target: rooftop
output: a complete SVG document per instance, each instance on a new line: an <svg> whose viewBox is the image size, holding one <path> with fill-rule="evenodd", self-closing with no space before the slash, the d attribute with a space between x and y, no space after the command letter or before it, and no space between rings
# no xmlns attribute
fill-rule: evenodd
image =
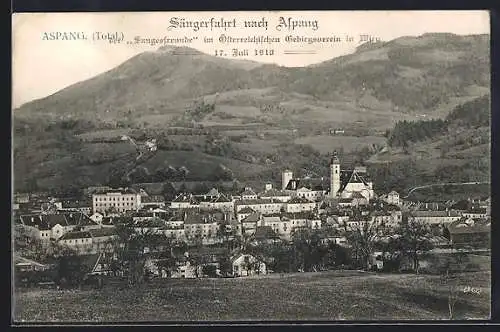
<svg viewBox="0 0 500 332"><path fill-rule="evenodd" d="M238 214L251 214L257 212L251 208L247 206L248 207L245 207L238 212Z"/></svg>
<svg viewBox="0 0 500 332"><path fill-rule="evenodd" d="M288 201L288 204L300 204L313 203L313 202L305 198L296 196L292 198Z"/></svg>
<svg viewBox="0 0 500 332"><path fill-rule="evenodd" d="M254 213L249 215L240 222L245 223L254 223L259 221L261 216L259 213Z"/></svg>
<svg viewBox="0 0 500 332"><path fill-rule="evenodd" d="M62 226L76 226L97 225L88 216L80 212L64 212L66 213L50 214L41 214L21 215L20 219L22 223L27 226L37 227L41 230L47 230L51 229L58 224Z"/></svg>
<svg viewBox="0 0 500 332"><path fill-rule="evenodd" d="M434 211L420 210L418 211L414 211L413 214L414 217L458 217L461 215L455 211Z"/></svg>
<svg viewBox="0 0 500 332"><path fill-rule="evenodd" d="M119 188L115 189L108 189L96 192L92 195L119 195L132 194L136 194L138 193L134 190L130 188Z"/></svg>
<svg viewBox="0 0 500 332"><path fill-rule="evenodd" d="M141 202L144 203L164 203L165 201L164 197L159 195L153 195L151 196L146 196L141 198Z"/></svg>

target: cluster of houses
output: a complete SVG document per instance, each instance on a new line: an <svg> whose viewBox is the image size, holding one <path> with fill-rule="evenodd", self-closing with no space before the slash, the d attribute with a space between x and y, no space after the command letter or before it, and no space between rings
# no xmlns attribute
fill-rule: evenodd
<svg viewBox="0 0 500 332"><path fill-rule="evenodd" d="M405 215L430 225L446 228L450 238L441 240L463 245L469 243L488 245L490 224L490 200L472 201L446 206L413 206L402 200L396 191L378 196L374 193L373 184L363 167L347 170L341 169L339 159L334 155L330 161L330 178L296 178L290 170L283 170L281 189L267 183L260 193L247 186L238 193L229 194L220 192L214 188L203 194L197 195L183 191L168 203L162 195L151 195L142 189L98 187L89 188L85 191L87 199L67 201L20 194L15 197L15 222L26 230L29 236L47 243L55 242L72 248L82 254L91 254L104 259L112 255L110 243L117 238L115 226L120 223L126 224L138 232L161 233L174 240L209 246L239 237L255 241L291 241L295 232L305 229L316 230L322 234L325 241L332 241L342 245L348 245L343 233L356 228L366 223L386 225L386 229L395 229ZM232 258L233 272L237 276L255 273L266 273L266 268L246 254L240 252ZM187 277L197 274L196 267L189 265L190 259L185 259L176 272L155 271L160 275Z"/></svg>

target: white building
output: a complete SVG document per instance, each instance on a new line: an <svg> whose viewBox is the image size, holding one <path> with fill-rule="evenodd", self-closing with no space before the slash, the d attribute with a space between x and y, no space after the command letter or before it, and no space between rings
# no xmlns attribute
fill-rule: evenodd
<svg viewBox="0 0 500 332"><path fill-rule="evenodd" d="M127 211L131 211L138 210L141 206L141 195L131 190L127 189L119 189L98 193L92 194L93 212L97 212L105 214L110 211L115 211L119 213Z"/></svg>
<svg viewBox="0 0 500 332"><path fill-rule="evenodd" d="M200 202L193 196L194 195L181 193L172 201L170 207L173 209L182 209L199 208L200 206Z"/></svg>
<svg viewBox="0 0 500 332"><path fill-rule="evenodd" d="M292 213L297 212L312 211L316 208L316 203L305 198L299 197L293 197L292 199L285 204L285 212Z"/></svg>
<svg viewBox="0 0 500 332"><path fill-rule="evenodd" d="M241 221L250 215L255 213L256 211L248 207L244 207L246 208L240 209L237 213L237 219L241 224Z"/></svg>
<svg viewBox="0 0 500 332"><path fill-rule="evenodd" d="M208 200L201 200L199 204L200 209L211 210L232 211L230 212L234 211L234 201L223 194L219 194L217 197L206 199Z"/></svg>
<svg viewBox="0 0 500 332"><path fill-rule="evenodd" d="M259 198L253 189L249 187L245 187L244 191L242 192L240 196L242 200L251 200Z"/></svg>
<svg viewBox="0 0 500 332"><path fill-rule="evenodd" d="M451 223L461 218L461 214L460 214L455 211L429 211L423 210L425 211L412 211L410 218L423 223L430 224L441 224L446 225Z"/></svg>
<svg viewBox="0 0 500 332"><path fill-rule="evenodd" d="M236 213L243 209L247 207L255 211L260 213L265 214L279 213L286 203L283 203L282 201L271 199L268 200L264 199L257 199L253 200L245 200L237 201L235 207L236 205Z"/></svg>
<svg viewBox="0 0 500 332"><path fill-rule="evenodd" d="M400 205L400 198L399 194L395 191L391 191L387 196L387 201L389 204Z"/></svg>
<svg viewBox="0 0 500 332"><path fill-rule="evenodd" d="M265 263L259 260L255 257L251 255L245 254L239 254L231 259L232 271L234 276L241 277L261 274L262 275L267 274L266 265Z"/></svg>
<svg viewBox="0 0 500 332"><path fill-rule="evenodd" d="M88 230L96 228L101 228L99 224L93 221L87 216L80 212L65 212L67 213L51 214L44 214L24 215L20 216L20 221L21 227L23 227L31 237L47 241L53 240L57 240L65 234L77 228L84 230Z"/></svg>

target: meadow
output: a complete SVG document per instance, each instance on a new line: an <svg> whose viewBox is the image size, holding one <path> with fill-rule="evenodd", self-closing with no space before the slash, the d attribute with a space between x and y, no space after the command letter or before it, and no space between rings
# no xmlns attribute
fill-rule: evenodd
<svg viewBox="0 0 500 332"><path fill-rule="evenodd" d="M490 272L461 273L451 282L445 282L438 276L406 274L381 274L352 271L328 271L319 273L274 274L243 278L199 279L168 279L156 280L135 288L127 288L117 283L108 282L102 289L64 290L42 289L16 290L13 317L16 322L126 322L153 321L157 322L180 321L283 321L380 320L449 320L448 298L456 299L453 319L488 319L490 315ZM476 292L466 291L471 286Z"/></svg>

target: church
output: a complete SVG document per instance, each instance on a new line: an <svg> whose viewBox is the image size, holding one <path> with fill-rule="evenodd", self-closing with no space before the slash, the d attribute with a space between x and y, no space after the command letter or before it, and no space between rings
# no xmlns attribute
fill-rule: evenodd
<svg viewBox="0 0 500 332"><path fill-rule="evenodd" d="M351 170L342 170L340 162L336 153L334 152L329 164L330 174L329 179L313 179L309 178L303 179L293 177L293 172L287 169L282 172L282 189L291 193L297 196L303 197L313 201L320 199L325 196L336 199L348 199L362 195L368 202L375 197L373 187L373 183L369 178L364 167L356 167Z"/></svg>

